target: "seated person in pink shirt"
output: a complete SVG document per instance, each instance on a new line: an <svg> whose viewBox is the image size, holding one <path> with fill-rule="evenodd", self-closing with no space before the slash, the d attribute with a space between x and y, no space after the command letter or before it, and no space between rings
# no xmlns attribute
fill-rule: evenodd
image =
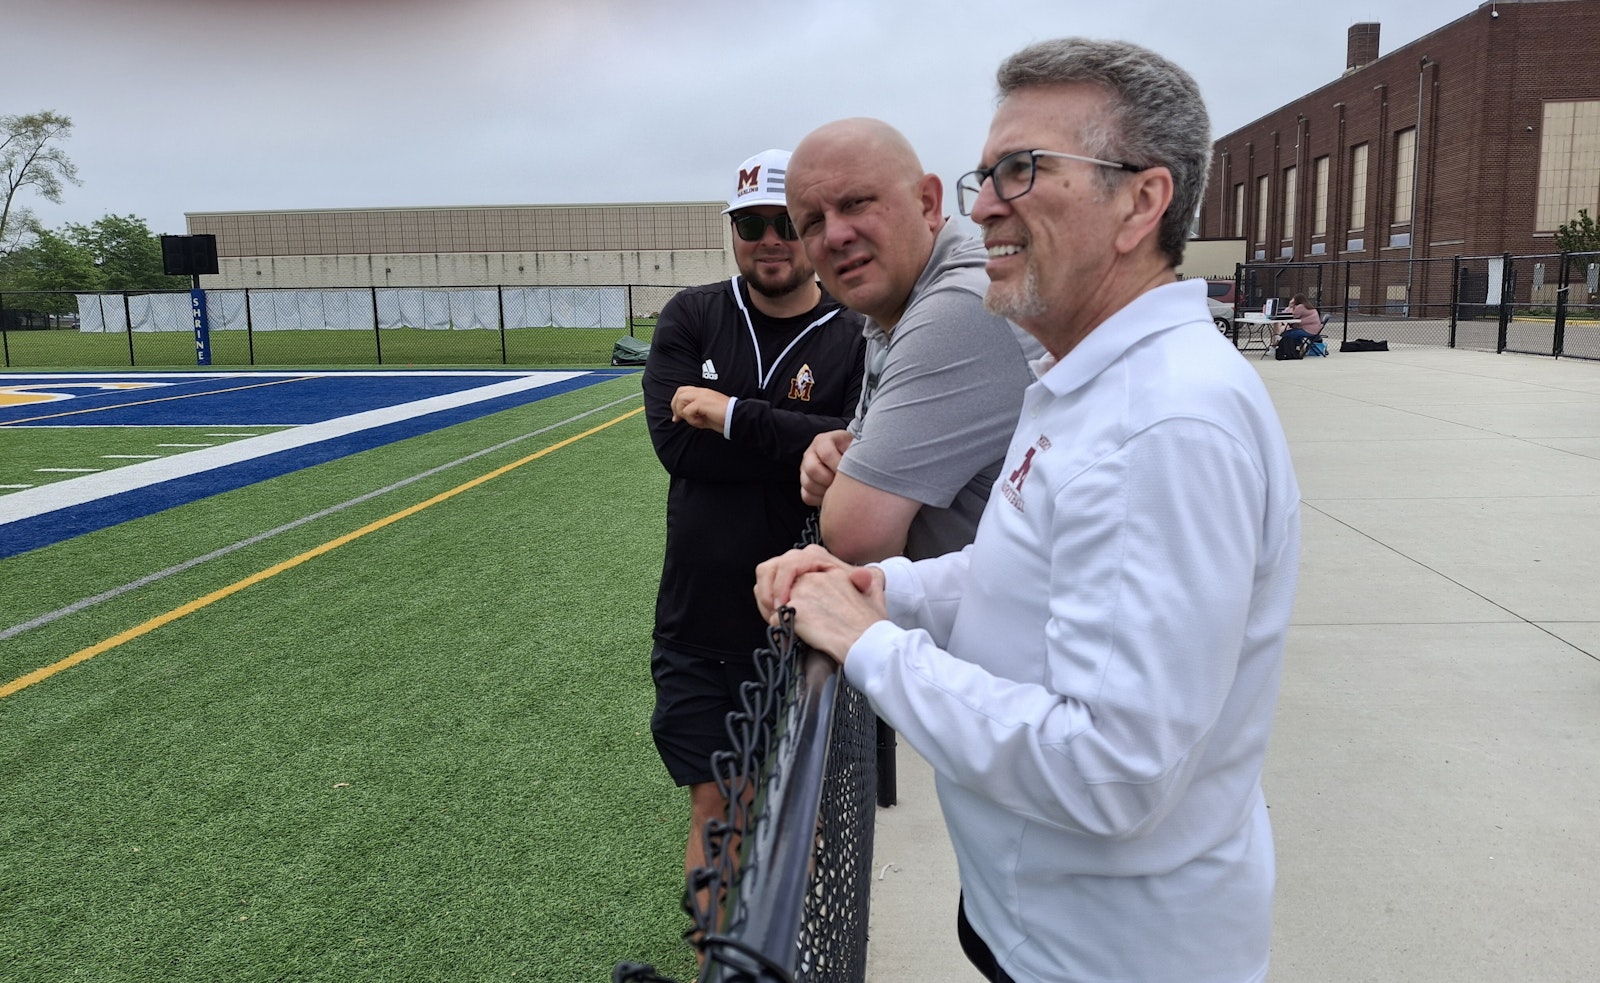
<svg viewBox="0 0 1600 983"><path fill-rule="evenodd" d="M1284 339L1294 340L1305 339L1309 341L1314 340L1320 336L1322 329L1320 316L1317 310L1308 306L1306 294L1296 294L1292 299L1286 313L1298 318L1298 324L1285 330L1278 336L1274 338L1274 345Z"/></svg>

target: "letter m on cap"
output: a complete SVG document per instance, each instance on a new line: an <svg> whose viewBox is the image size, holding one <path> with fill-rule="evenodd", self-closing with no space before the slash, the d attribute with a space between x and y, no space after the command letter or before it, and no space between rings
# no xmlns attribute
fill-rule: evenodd
<svg viewBox="0 0 1600 983"><path fill-rule="evenodd" d="M758 190L761 165L757 165L749 170L741 169L739 174L737 194L742 195Z"/></svg>

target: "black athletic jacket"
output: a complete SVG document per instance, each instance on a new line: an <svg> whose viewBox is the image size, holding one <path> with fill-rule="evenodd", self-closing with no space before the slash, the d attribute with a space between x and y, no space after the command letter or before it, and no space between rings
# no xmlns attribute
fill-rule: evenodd
<svg viewBox="0 0 1600 983"><path fill-rule="evenodd" d="M819 306L799 319L768 320L750 306L746 287L737 279L686 289L670 300L657 321L643 377L646 416L655 451L669 475L666 547L656 611L655 640L669 648L717 659L747 658L765 643L765 628L752 598L755 565L794 546L810 511L799 496L799 464L814 435L844 427L854 412L862 382L864 347L862 319L825 294ZM670 398L683 384L708 388L736 397L730 435L671 422ZM756 331L764 332L761 350L753 339ZM768 353L762 365L757 351Z"/></svg>

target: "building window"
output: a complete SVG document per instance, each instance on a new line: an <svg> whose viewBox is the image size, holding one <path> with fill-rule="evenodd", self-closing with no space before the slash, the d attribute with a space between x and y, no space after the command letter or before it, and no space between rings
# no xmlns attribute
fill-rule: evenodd
<svg viewBox="0 0 1600 983"><path fill-rule="evenodd" d="M1297 167L1291 166L1284 170L1282 240L1293 241L1295 234L1295 218L1297 202Z"/></svg>
<svg viewBox="0 0 1600 983"><path fill-rule="evenodd" d="M1352 232L1365 229L1366 207L1366 194L1368 159L1368 144L1364 143L1351 148L1350 207L1350 220L1348 228Z"/></svg>
<svg viewBox="0 0 1600 983"><path fill-rule="evenodd" d="M1412 128L1398 132L1395 139L1395 174L1393 224L1402 225L1412 222L1415 178L1416 129Z"/></svg>
<svg viewBox="0 0 1600 983"><path fill-rule="evenodd" d="M1243 238L1245 234L1245 186L1242 182L1234 185L1234 196L1231 235L1236 238Z"/></svg>
<svg viewBox="0 0 1600 983"><path fill-rule="evenodd" d="M1315 158L1313 166L1314 205L1312 217L1313 222L1312 233L1314 237L1326 237L1328 222L1329 160L1327 156Z"/></svg>
<svg viewBox="0 0 1600 983"><path fill-rule="evenodd" d="M1255 241L1258 246L1264 244L1267 238L1269 178L1265 174L1257 178L1256 211L1256 230Z"/></svg>
<svg viewBox="0 0 1600 983"><path fill-rule="evenodd" d="M1551 232L1575 218L1580 210L1587 209L1592 217L1600 218L1600 134L1600 101L1546 102L1544 110L1536 208L1535 232Z"/></svg>

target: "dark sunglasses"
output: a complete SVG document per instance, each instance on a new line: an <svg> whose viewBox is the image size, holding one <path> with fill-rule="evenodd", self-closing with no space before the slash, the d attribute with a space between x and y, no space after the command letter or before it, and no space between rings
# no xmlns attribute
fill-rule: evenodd
<svg viewBox="0 0 1600 983"><path fill-rule="evenodd" d="M748 242L758 242L763 238L769 225L775 230L780 239L791 241L798 239L798 233L786 211L770 218L756 214L749 214L738 216L732 220L733 228L741 240Z"/></svg>

